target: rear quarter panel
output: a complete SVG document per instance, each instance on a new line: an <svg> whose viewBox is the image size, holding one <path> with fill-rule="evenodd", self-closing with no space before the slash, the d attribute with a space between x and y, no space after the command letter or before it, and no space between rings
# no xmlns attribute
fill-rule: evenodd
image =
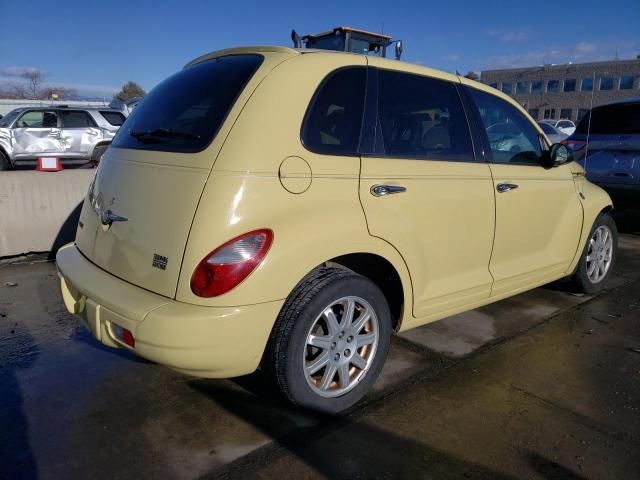
<svg viewBox="0 0 640 480"><path fill-rule="evenodd" d="M300 55L283 62L268 75L256 90L229 134L204 190L193 224L183 262L176 299L200 305L231 306L253 304L286 298L298 282L315 267L337 256L359 252L378 254L394 264L402 281L406 296L411 292L409 275L402 258L394 248L384 241L369 236L359 197L360 158L315 154L305 149L300 139L300 130L309 102L320 83L328 73L340 67L367 64L363 56L315 53ZM238 235L257 228L271 228L274 232L274 241L263 263L240 285L220 297L205 299L195 296L190 290L190 278L199 261L221 244ZM290 193L283 186L278 172L284 158L301 157L309 166L309 172L297 172L297 181L309 184L303 193ZM409 297L405 297L405 311L411 312Z"/></svg>

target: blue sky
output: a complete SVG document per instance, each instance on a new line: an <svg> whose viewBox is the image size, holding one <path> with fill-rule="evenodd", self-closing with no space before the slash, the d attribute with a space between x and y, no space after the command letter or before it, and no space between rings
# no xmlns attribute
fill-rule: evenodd
<svg viewBox="0 0 640 480"><path fill-rule="evenodd" d="M597 1L593 0L519 1L411 1L389 0L384 2L334 1L263 1L125 1L115 0L98 2L69 0L57 2L34 0L0 0L0 82L15 81L15 72L24 67L45 70L49 84L73 87L83 94L112 96L127 80L134 80L148 90L197 55L221 48L254 44L290 45L289 33L293 27L301 34L323 32L335 26L346 25L377 31L382 30L405 42L403 59L448 71L476 70L557 63L609 60L617 53L622 60L640 55L640 0Z"/></svg>

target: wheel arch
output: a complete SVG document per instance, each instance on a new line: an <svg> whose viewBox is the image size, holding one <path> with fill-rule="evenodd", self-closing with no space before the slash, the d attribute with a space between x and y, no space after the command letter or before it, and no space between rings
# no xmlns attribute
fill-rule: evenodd
<svg viewBox="0 0 640 480"><path fill-rule="evenodd" d="M405 303L405 292L400 275L392 263L385 258L377 254L358 252L339 256L331 259L324 264L328 266L338 266L350 270L371 280L382 292L389 306L391 317L392 327L394 331L398 331L401 326Z"/></svg>
<svg viewBox="0 0 640 480"><path fill-rule="evenodd" d="M601 188L591 182L585 181L583 185L583 195L581 198L583 209L583 225L579 243L573 260L567 272L569 274L573 274L576 270L590 233L592 227L599 214L613 212L613 204L611 199L607 193Z"/></svg>

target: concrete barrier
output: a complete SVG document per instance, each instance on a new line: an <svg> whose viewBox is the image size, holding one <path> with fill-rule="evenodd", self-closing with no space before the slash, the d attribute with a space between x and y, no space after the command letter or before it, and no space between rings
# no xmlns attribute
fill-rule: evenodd
<svg viewBox="0 0 640 480"><path fill-rule="evenodd" d="M61 245L74 239L82 201L87 191L94 174L95 169L75 169L58 172L8 171L0 172L0 258L38 252L55 252Z"/></svg>

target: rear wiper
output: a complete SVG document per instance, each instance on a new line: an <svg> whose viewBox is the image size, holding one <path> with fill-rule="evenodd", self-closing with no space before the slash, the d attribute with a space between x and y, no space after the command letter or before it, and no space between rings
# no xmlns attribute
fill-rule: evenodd
<svg viewBox="0 0 640 480"><path fill-rule="evenodd" d="M189 132L182 131L165 128L159 128L145 131L129 131L129 135L143 142L154 141L154 139L177 138L200 139L200 135Z"/></svg>

